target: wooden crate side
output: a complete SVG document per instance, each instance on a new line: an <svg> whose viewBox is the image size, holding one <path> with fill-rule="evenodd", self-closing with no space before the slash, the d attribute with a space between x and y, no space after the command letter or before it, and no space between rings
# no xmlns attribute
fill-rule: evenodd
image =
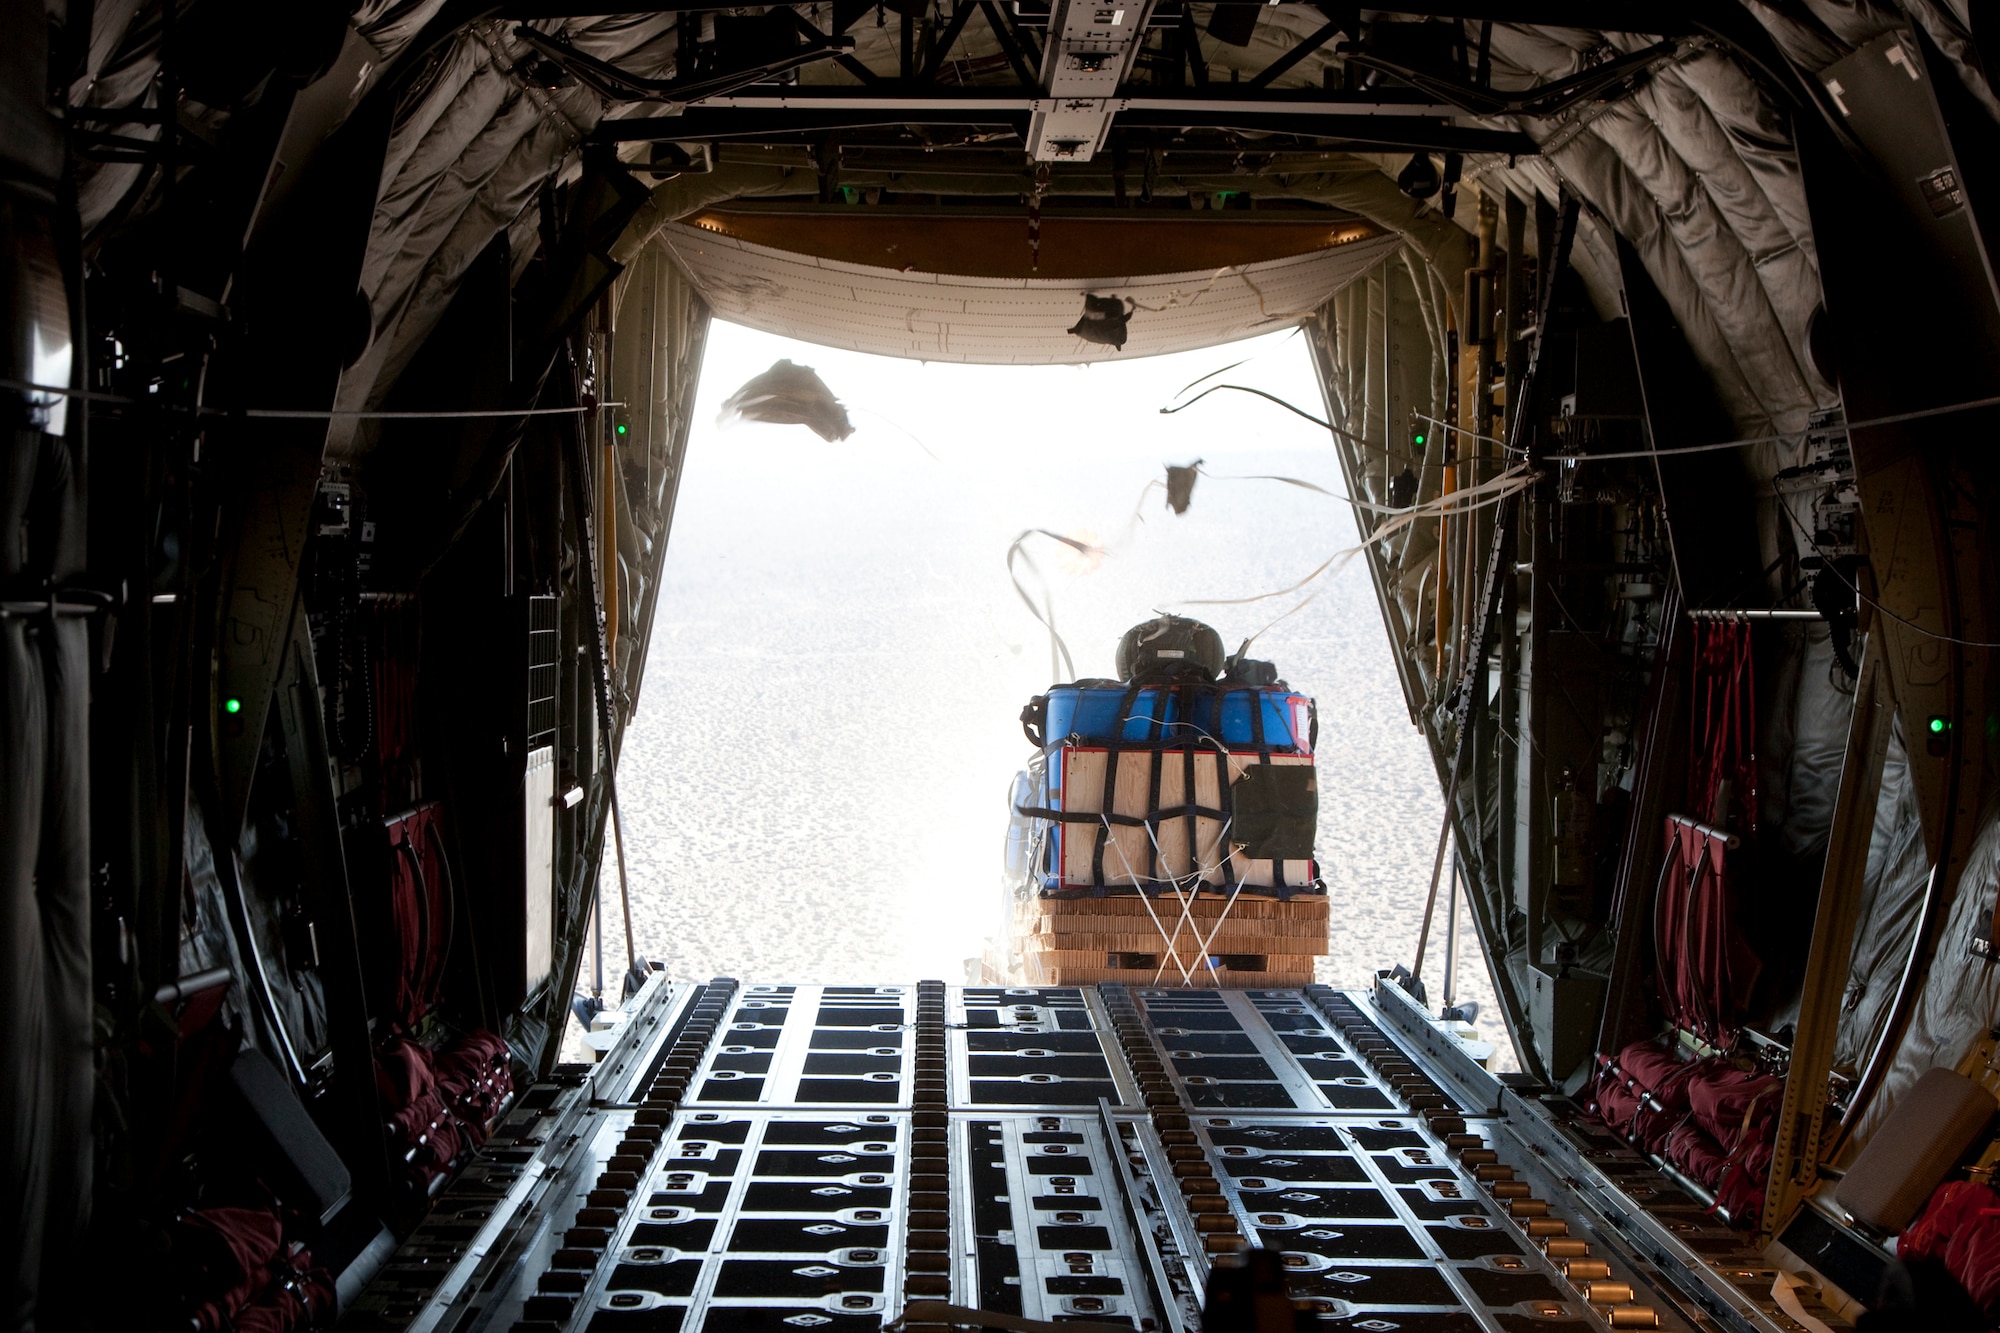
<svg viewBox="0 0 2000 1333"><path fill-rule="evenodd" d="M1103 843L1101 867L1106 884L1123 884L1138 878L1192 877L1198 869L1200 883L1221 884L1225 831L1219 819L1197 817L1194 821L1194 856L1190 858L1188 820L1172 819L1160 825L1157 849L1144 826L1067 823L1062 841L1062 878L1066 884L1092 884L1100 832ZM1063 749L1062 801L1066 811L1088 814L1103 812L1109 751L1100 747L1076 747ZM1151 810L1154 751L1123 751L1111 776L1111 813L1139 817ZM1187 760L1180 750L1159 753L1160 784L1159 809L1185 804ZM1219 810L1221 757L1210 751L1195 751L1195 805ZM1225 852L1235 880L1249 885L1270 887L1278 883L1277 867L1270 860L1251 860L1232 847ZM1283 863L1284 883L1303 886L1310 880L1310 861L1293 860ZM1227 758L1227 780L1232 784L1259 759L1254 755L1231 754ZM1312 765L1311 755L1270 755L1273 765Z"/></svg>
<svg viewBox="0 0 2000 1333"><path fill-rule="evenodd" d="M1330 919L1330 899L1324 894L1297 894L1286 900L1245 891L1237 896L1232 907L1226 895L1207 891L1194 898L1189 911L1198 916L1218 917L1227 908L1231 918ZM1180 911L1180 901L1169 895L1142 901L1137 895L1065 897L1046 897L1024 900L1016 909L1051 917L1074 915L1117 915L1146 916L1149 902L1153 912Z"/></svg>
<svg viewBox="0 0 2000 1333"><path fill-rule="evenodd" d="M1165 953L1168 943L1156 935L1029 935L1022 940L1022 947L1043 953ZM1208 943L1208 953L1294 953L1317 959L1327 954L1321 942L1282 935L1229 935L1225 933ZM1194 957L1203 946L1183 931L1174 943L1174 952Z"/></svg>
<svg viewBox="0 0 2000 1333"><path fill-rule="evenodd" d="M1066 967L1052 970L1050 980L1032 984L1051 985L1087 985L1105 982L1117 982L1153 988L1184 989L1177 974L1155 981L1151 971L1099 968ZM1313 983L1314 977L1310 970L1290 972L1234 972L1223 970L1219 982L1209 979L1204 973L1192 989L1301 989Z"/></svg>
<svg viewBox="0 0 2000 1333"><path fill-rule="evenodd" d="M1231 917L1218 923L1215 918L1195 917L1187 921L1163 913L1159 919L1118 915L1050 918L1031 916L1017 918L1014 935L1022 941L1081 941L1112 937L1144 936L1148 938L1212 936L1219 942L1253 936L1298 940L1299 946L1290 952L1327 952L1329 931L1326 921Z"/></svg>
<svg viewBox="0 0 2000 1333"><path fill-rule="evenodd" d="M1153 937L1178 933L1184 937L1214 935L1219 938L1231 935L1247 934L1324 941L1328 933L1324 923L1232 919L1219 923L1211 919L1179 920L1169 917L1156 923L1145 918L1111 917L1107 918L1069 918L1058 921L1025 921L1016 933L1022 937L1063 938L1116 934L1143 934Z"/></svg>
<svg viewBox="0 0 2000 1333"><path fill-rule="evenodd" d="M1086 950L1034 950L1043 966L1106 966L1107 953L1139 953L1159 957L1164 955L1157 947L1153 949L1124 951ZM1268 959L1264 970L1311 970L1317 956L1309 954L1230 950L1229 953L1256 953ZM1190 951L1177 955L1192 968L1203 956Z"/></svg>

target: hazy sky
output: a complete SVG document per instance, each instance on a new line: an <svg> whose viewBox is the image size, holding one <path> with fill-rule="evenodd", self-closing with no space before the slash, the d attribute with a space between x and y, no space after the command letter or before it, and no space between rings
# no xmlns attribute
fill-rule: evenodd
<svg viewBox="0 0 2000 1333"><path fill-rule="evenodd" d="M1000 368L906 362L818 348L718 322L712 328L641 701L619 773L641 947L680 975L811 981L957 980L997 924L1008 783L1031 751L1017 720L1022 704L1051 683L1049 637L1019 600L1006 571L1007 548L1025 528L1046 528L1101 545L1102 559L1085 559L1041 538L1029 547L1051 586L1055 615L1081 676L1109 676L1118 635L1162 609L1206 618L1230 647L1299 604L1300 594L1233 606L1196 606L1194 600L1251 597L1290 585L1356 538L1346 505L1285 483L1227 478L1277 472L1343 490L1324 430L1245 394L1218 393L1175 417L1157 411L1191 381L1248 357L1223 379L1267 389L1318 415L1324 411L1302 337L1284 333L1198 353L1077 367ZM1423 745L1403 702L1365 566L1357 560L1258 640L1257 652L1321 704L1322 865L1332 893L1335 947L1322 979L1354 986L1412 951L1442 805ZM716 425L721 400L782 357L814 367L851 410L856 434L828 444L800 426ZM1174 516L1148 482L1200 457L1209 469L1186 516ZM1468 954L1467 994L1486 992L1482 966Z"/></svg>

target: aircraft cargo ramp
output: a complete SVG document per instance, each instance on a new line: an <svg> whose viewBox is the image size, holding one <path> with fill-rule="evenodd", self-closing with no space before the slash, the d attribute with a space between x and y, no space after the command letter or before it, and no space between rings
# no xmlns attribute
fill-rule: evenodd
<svg viewBox="0 0 2000 1333"><path fill-rule="evenodd" d="M555 1080L525 1088L485 1148L347 1312L345 1328L515 1333L930 1328L1199 1330L1210 1267L1238 1264L1245 1245L1279 1250L1291 1296L1325 1328L1415 1333L1623 1328L1799 1330L1773 1292L1831 1329L1848 1325L1743 1247L1744 1238L1562 1100L1514 1076L1490 1076L1399 991L1068 988L670 984L656 976L633 1002L622 1039L596 1066L559 1066Z"/></svg>

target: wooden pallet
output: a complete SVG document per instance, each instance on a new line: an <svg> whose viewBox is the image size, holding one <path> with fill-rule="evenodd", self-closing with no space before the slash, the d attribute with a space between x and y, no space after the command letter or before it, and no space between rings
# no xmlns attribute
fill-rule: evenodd
<svg viewBox="0 0 2000 1333"><path fill-rule="evenodd" d="M1151 901L1151 914L1138 899L1037 900L1024 904L1015 911L1014 934L1026 947L1123 951L1165 948L1162 932L1185 943L1213 936L1209 952L1261 952L1319 954L1327 953L1329 924L1324 898L1297 898L1285 903L1241 898L1225 918L1220 903L1198 897L1183 921L1181 904L1170 898Z"/></svg>
<svg viewBox="0 0 2000 1333"><path fill-rule="evenodd" d="M1296 894L1288 900L1242 892L1231 907L1226 896L1210 891L1194 898L1189 911L1198 918L1215 919L1227 909L1230 919L1306 921L1313 920L1324 922L1329 919L1329 898L1323 894ZM1149 905L1152 913L1181 911L1179 902L1169 896L1143 900L1135 895L1109 895L1101 897L1083 896L1061 898L1041 897L1026 901L1019 910L1054 919L1074 916L1147 918Z"/></svg>
<svg viewBox="0 0 2000 1333"><path fill-rule="evenodd" d="M1021 984L1050 986L1095 984L1102 982L1120 982L1143 987L1181 988L1185 986L1176 970L1156 980L1153 969L1142 970L1081 967L1038 968L1031 962L1029 971L1036 974ZM1300 989L1315 982L1313 970L1248 972L1221 969L1214 979L1205 970L1193 979L1196 989Z"/></svg>
<svg viewBox="0 0 2000 1333"><path fill-rule="evenodd" d="M1136 897L1036 898L1016 905L1013 934L1023 963L1020 984L1049 985L1120 981L1149 984L1184 986L1183 967L1201 987L1295 987L1312 983L1316 959L1328 951L1329 904L1324 896L1296 896L1288 900L1239 895L1232 906L1225 897L1203 895L1186 905L1190 921L1181 921L1183 903L1170 897L1143 901ZM1228 957L1237 967L1219 964L1212 974L1207 959Z"/></svg>

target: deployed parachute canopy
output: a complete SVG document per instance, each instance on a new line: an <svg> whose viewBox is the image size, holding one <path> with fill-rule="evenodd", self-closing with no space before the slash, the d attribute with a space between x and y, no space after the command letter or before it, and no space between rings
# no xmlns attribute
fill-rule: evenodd
<svg viewBox="0 0 2000 1333"><path fill-rule="evenodd" d="M855 430L843 405L813 369L781 358L768 370L750 380L724 402L717 423L726 427L741 421L806 425L824 440L831 442L848 438Z"/></svg>

